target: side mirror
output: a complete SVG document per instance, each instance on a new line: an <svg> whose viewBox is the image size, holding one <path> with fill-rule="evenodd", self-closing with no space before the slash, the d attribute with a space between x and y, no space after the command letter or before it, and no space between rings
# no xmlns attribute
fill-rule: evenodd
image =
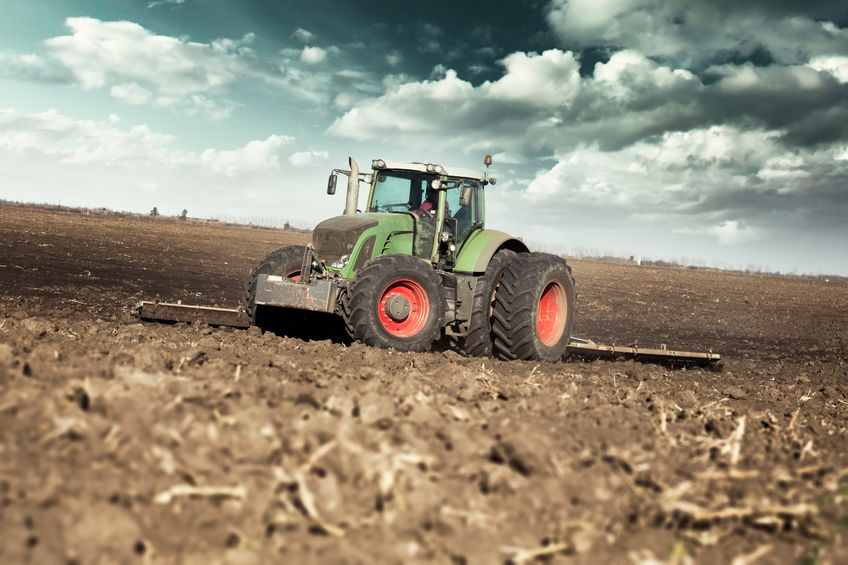
<svg viewBox="0 0 848 565"><path fill-rule="evenodd" d="M464 185L460 190L459 205L462 207L467 207L471 206L473 191L473 186Z"/></svg>
<svg viewBox="0 0 848 565"><path fill-rule="evenodd" d="M327 189L327 194L334 195L336 191L337 180L337 176L335 173L331 173L328 180Z"/></svg>

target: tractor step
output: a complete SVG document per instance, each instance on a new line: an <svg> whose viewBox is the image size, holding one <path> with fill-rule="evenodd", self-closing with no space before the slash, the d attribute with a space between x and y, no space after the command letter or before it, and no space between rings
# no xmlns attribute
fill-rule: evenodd
<svg viewBox="0 0 848 565"><path fill-rule="evenodd" d="M176 303L169 303L154 301L143 301L136 304L139 317L145 320L171 322L199 322L219 326L228 326L247 329L250 325L250 321L243 309L220 308L191 305L185 305L180 302Z"/></svg>
<svg viewBox="0 0 848 565"><path fill-rule="evenodd" d="M720 354L710 352L695 352L670 350L663 344L659 349L639 347L637 341L626 346L606 345L596 343L592 340L572 337L567 349L568 353L572 355L607 359L628 358L640 361L661 362L672 363L677 362L689 364L707 365L718 362L721 358Z"/></svg>

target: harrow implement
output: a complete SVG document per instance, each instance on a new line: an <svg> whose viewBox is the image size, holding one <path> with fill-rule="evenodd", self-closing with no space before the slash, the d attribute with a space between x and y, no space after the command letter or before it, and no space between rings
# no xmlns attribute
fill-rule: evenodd
<svg viewBox="0 0 848 565"><path fill-rule="evenodd" d="M696 365L711 365L721 360L720 354L712 352L698 352L671 350L664 343L658 348L650 348L640 347L636 341L625 346L599 344L590 339L571 337L566 351L570 355L583 358L612 359L630 359L647 362ZM191 305L154 301L141 301L136 306L139 317L144 320L162 322L176 322L203 323L216 326L226 326L246 329L252 324L242 308L234 309Z"/></svg>

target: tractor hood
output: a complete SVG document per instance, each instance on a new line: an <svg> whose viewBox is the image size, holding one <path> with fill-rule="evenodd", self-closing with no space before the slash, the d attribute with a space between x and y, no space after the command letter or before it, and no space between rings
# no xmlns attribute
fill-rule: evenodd
<svg viewBox="0 0 848 565"><path fill-rule="evenodd" d="M321 222L314 228L312 239L314 250L320 258L329 263L338 260L341 256L350 254L362 233L368 229L378 225L377 220L369 217L345 215L330 218Z"/></svg>

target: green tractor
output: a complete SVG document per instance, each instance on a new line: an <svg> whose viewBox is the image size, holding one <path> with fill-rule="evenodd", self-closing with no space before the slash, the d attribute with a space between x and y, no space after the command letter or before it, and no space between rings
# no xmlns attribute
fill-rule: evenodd
<svg viewBox="0 0 848 565"><path fill-rule="evenodd" d="M302 311L318 311L340 316L350 337L367 345L404 351L426 351L445 334L453 337L467 355L558 361L565 353L575 321L575 291L570 268L560 256L531 252L521 240L502 232L485 228L485 187L496 183L487 173L492 157L485 156L486 172L431 163L405 163L376 159L369 174L360 173L357 162L350 158L350 170L334 169L330 175L327 192L334 195L340 173L348 177L345 214L322 221L315 227L310 245L284 247L269 253L253 268L245 284L245 309L254 324L264 328L280 324L297 324ZM356 210L360 182L370 187L365 212Z"/></svg>

